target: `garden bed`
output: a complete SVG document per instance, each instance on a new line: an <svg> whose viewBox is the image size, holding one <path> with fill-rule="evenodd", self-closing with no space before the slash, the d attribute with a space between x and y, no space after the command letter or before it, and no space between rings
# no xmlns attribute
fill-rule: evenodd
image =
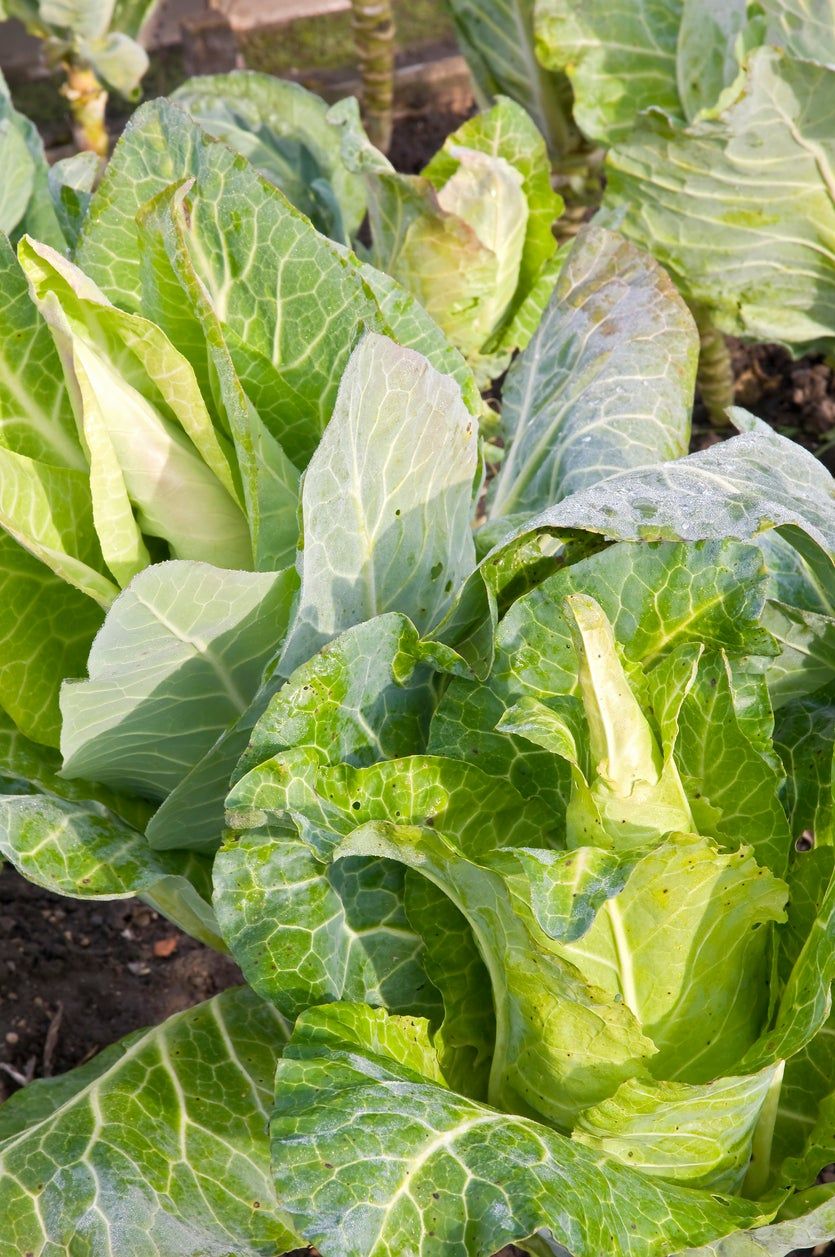
<svg viewBox="0 0 835 1257"><path fill-rule="evenodd" d="M835 471L835 379L832 368L818 355L794 359L781 345L747 345L732 338L731 348L735 382L735 402L763 419L779 432L818 454L829 469ZM699 406L694 417L694 446L698 448L716 437Z"/></svg>
<svg viewBox="0 0 835 1257"><path fill-rule="evenodd" d="M0 1099L31 1079L60 1073L89 1059L94 1053L140 1026L154 1024L242 980L237 967L227 958L200 945L136 899L92 903L55 896L27 882L7 867L0 874ZM752 347L732 342L736 400L782 433L819 455L830 468L835 468L835 381L831 368L817 356L793 360L785 350L768 344ZM418 172L447 136L471 111L471 106L456 88L438 101L402 103L390 155L397 169ZM297 63L309 47L307 33L289 40L282 59L260 30L242 42L247 62L254 68L293 74L310 86L330 91L341 82L338 67L323 63L313 73L299 71ZM170 90L183 75L178 52L170 52L158 60L159 90ZM709 445L724 435L711 428L697 407L693 440L694 449ZM834 1244L814 1250L816 1254L835 1253ZM335 45L344 47L345 35L340 26ZM344 23L344 15L329 18L328 23ZM402 69L419 64L404 57ZM33 113L31 99L18 102Z"/></svg>

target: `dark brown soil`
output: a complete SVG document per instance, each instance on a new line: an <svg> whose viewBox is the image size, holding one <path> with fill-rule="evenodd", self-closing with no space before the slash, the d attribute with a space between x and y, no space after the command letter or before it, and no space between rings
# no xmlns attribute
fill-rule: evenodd
<svg viewBox="0 0 835 1257"><path fill-rule="evenodd" d="M402 174L418 174L441 147L445 139L475 112L475 107L463 113L441 112L410 114L396 120L388 155L391 162Z"/></svg>
<svg viewBox="0 0 835 1257"><path fill-rule="evenodd" d="M735 375L735 400L766 420L785 435L815 451L831 440L835 451L835 376L831 367L818 355L794 360L783 347L772 345L747 345L734 341L731 346Z"/></svg>
<svg viewBox="0 0 835 1257"><path fill-rule="evenodd" d="M835 371L819 356L808 356L795 360L783 347L770 344L749 345L730 337L730 344L735 380L735 402L767 422L777 431L817 454L830 470L835 471ZM699 448L719 438L708 422L699 400L694 415L694 445Z"/></svg>
<svg viewBox="0 0 835 1257"><path fill-rule="evenodd" d="M243 980L232 961L189 938L137 899L102 902L76 900L53 895L24 880L8 866L0 870L0 1065L0 1100L15 1089L20 1081L66 1071L131 1031L158 1022Z"/></svg>

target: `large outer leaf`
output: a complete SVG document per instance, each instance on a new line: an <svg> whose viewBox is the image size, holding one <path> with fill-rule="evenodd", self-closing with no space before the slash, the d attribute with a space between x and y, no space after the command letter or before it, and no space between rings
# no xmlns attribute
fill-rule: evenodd
<svg viewBox="0 0 835 1257"><path fill-rule="evenodd" d="M300 84L265 74L237 71L231 74L207 75L189 79L169 97L187 111L209 134L222 140L241 153L326 235L347 245L357 230L365 213L365 195L361 179L348 171L341 161L339 135L326 120L327 104Z"/></svg>
<svg viewBox="0 0 835 1257"><path fill-rule="evenodd" d="M734 410L734 421L746 431L729 441L649 470L635 469L614 475L527 519L487 557L486 564L498 558L506 547L544 531L588 530L618 540L654 540L749 539L770 528L796 524L827 550L835 550L835 486L829 473L816 458L744 411Z"/></svg>
<svg viewBox="0 0 835 1257"><path fill-rule="evenodd" d="M0 445L38 461L85 471L87 464L81 449L59 358L46 325L30 298L25 277L7 240L0 236Z"/></svg>
<svg viewBox="0 0 835 1257"><path fill-rule="evenodd" d="M566 70L574 91L574 116L581 129L590 137L611 145L629 134L640 112L653 105L676 114L680 108L676 76L676 55L683 0L538 0L536 10L536 52L545 66L553 70Z"/></svg>
<svg viewBox="0 0 835 1257"><path fill-rule="evenodd" d="M391 281L385 276L378 287L375 271L361 266L350 253L319 235L278 189L261 178L246 161L206 135L178 107L160 101L138 110L122 137L86 218L77 254L79 264L116 303L134 311L142 307L141 251L137 242L136 213L142 205L172 184L196 178L188 200L190 228L186 244L223 327L235 367L258 412L291 459L301 465L309 459L332 412L339 381L354 345L363 330L373 330L405 340L431 358L435 366L461 380L469 406L476 412L479 404L470 372L430 319L406 294L390 302Z"/></svg>
<svg viewBox="0 0 835 1257"><path fill-rule="evenodd" d="M5 606L14 608L14 614L6 616L0 635L0 702L27 736L51 746L58 746L60 734L59 691L64 678L83 670L91 642L102 623L103 612L97 603L61 579L24 549L11 537L0 531L0 595Z"/></svg>
<svg viewBox="0 0 835 1257"><path fill-rule="evenodd" d="M25 877L55 893L93 899L116 899L140 895L200 940L223 951L224 947L210 904L210 865L197 856L152 852L142 834L123 823L95 802L73 802L50 795L0 796L0 851Z"/></svg>
<svg viewBox="0 0 835 1257"><path fill-rule="evenodd" d="M394 1056L395 1036L384 1037L371 1019L362 1037L358 1016L348 1009L346 1033L340 1037L337 1018L329 1014L330 1025L317 1025L318 1012L305 1017L278 1067L276 1101L271 1131L277 1193L294 1222L326 1257L398 1257L407 1252L426 1257L472 1257L545 1228L576 1257L595 1257L616 1252L623 1257L663 1257L684 1244L705 1241L756 1220L757 1206L656 1183L624 1167L616 1167L587 1149L526 1118L505 1115L450 1091L418 1073L415 1051L403 1063Z"/></svg>
<svg viewBox="0 0 835 1257"><path fill-rule="evenodd" d="M181 561L158 564L144 570L117 599L91 651L88 663L90 679L66 683L62 695L64 772L70 777L89 777L161 799L172 790L227 726L243 715L258 688L264 668L279 647L287 623L295 582L293 571L275 574L228 572L202 564Z"/></svg>
<svg viewBox="0 0 835 1257"><path fill-rule="evenodd" d="M391 610L408 615L422 632L441 620L460 584L472 570L476 558L469 523L477 458L477 429L454 381L435 371L423 357L370 333L355 350L342 377L333 417L307 471L302 491L301 593L297 612L281 662L285 673L312 655L321 645L351 625Z"/></svg>
<svg viewBox="0 0 835 1257"><path fill-rule="evenodd" d="M766 39L768 43L774 43L786 48L791 55L800 59L832 66L835 61L835 11L832 0L759 0L759 5L768 20Z"/></svg>
<svg viewBox="0 0 835 1257"><path fill-rule="evenodd" d="M270 1108L274 1062L287 1038L287 1027L278 1014L245 989L237 989L171 1018L160 1027L138 1032L68 1075L32 1084L3 1106L0 1127L0 1215L3 1219L3 1245L8 1253L62 1252L78 1257L98 1257L109 1252L127 1257L230 1257L270 1257L296 1245L274 1196L264 1124Z"/></svg>
<svg viewBox="0 0 835 1257"><path fill-rule="evenodd" d="M706 307L722 331L790 344L798 353L830 349L835 322L833 166L832 118L835 113L835 70L793 60L774 48L761 48L752 54L737 96L716 116L682 130L656 117L609 153L604 218L653 251L692 302Z"/></svg>
<svg viewBox="0 0 835 1257"><path fill-rule="evenodd" d="M549 305L531 342L511 368L503 390L502 427L508 450L495 483L489 512L492 517L543 508L614 473L686 455L699 342L693 320L664 271L619 236L591 225L579 236L563 266Z"/></svg>
<svg viewBox="0 0 835 1257"><path fill-rule="evenodd" d="M558 158L577 146L579 138L571 118L571 90L565 76L547 71L535 54L533 24L534 0L452 0L450 5L460 44L481 97L488 101L499 95L506 95L522 105L545 137L551 154Z"/></svg>

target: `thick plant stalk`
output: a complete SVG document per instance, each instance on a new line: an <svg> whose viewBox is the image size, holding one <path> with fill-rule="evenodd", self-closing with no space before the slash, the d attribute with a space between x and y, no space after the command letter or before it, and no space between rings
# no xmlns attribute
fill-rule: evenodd
<svg viewBox="0 0 835 1257"><path fill-rule="evenodd" d="M60 90L69 104L72 116L73 137L77 148L81 151L91 151L105 159L109 154L109 140L105 119L108 94L92 69L87 66L70 63L65 65L66 81Z"/></svg>
<svg viewBox="0 0 835 1257"><path fill-rule="evenodd" d="M585 224L588 218L588 207L581 203L570 204L566 196L566 207L564 212L554 225L553 230L559 244L563 244L574 239Z"/></svg>
<svg viewBox="0 0 835 1257"><path fill-rule="evenodd" d="M697 313L696 318L701 341L697 378L697 385L711 422L716 428L728 427L727 408L733 405L734 397L732 364L726 338L707 318Z"/></svg>
<svg viewBox="0 0 835 1257"><path fill-rule="evenodd" d="M352 0L352 22L362 84L362 102L365 128L372 143L383 152L387 152L391 140L394 85L394 19L390 0Z"/></svg>

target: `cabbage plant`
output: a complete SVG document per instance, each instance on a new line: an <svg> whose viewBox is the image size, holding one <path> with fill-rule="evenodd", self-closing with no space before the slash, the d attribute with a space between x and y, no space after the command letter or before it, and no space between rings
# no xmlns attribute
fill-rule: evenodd
<svg viewBox="0 0 835 1257"><path fill-rule="evenodd" d="M453 344L469 360L479 384L485 385L505 371L514 352L528 343L552 291L561 262L553 229L565 205L552 189L546 143L529 115L516 103L504 97L453 133L419 176L401 176L363 131L356 99L346 99L331 107L299 85L247 71L190 79L172 97L204 128L243 154L325 233L341 244L353 242L358 251L412 292ZM367 211L371 241L368 251L358 238Z"/></svg>
<svg viewBox="0 0 835 1257"><path fill-rule="evenodd" d="M45 58L50 69L63 73L62 94L68 102L73 122L74 139L78 148L106 157L109 151L109 140L105 118L108 94L112 90L131 100L139 96L141 81L148 68L148 56L140 41L142 33L155 8L155 0L104 0L103 4L89 0L76 4L61 0L5 0L0 9L0 18L17 18L30 34L42 41Z"/></svg>
<svg viewBox="0 0 835 1257"><path fill-rule="evenodd" d="M467 61L481 105L488 108L498 96L507 96L521 104L532 118L545 138L554 163L564 169L567 158L580 146L582 138L572 116L572 90L565 72L548 69L536 55L534 27L535 6L533 0L450 0L450 7L460 48Z"/></svg>
<svg viewBox="0 0 835 1257"><path fill-rule="evenodd" d="M561 197L552 191L548 158L543 138L524 109L504 97L451 135L420 176L401 176L365 135L353 97L332 107L299 85L249 71L231 74L197 77L184 84L171 98L207 131L243 154L325 233L338 243L350 244L414 295L454 345L467 357L481 385L504 372L514 351L529 342L554 285L561 262L552 228L564 208ZM367 211L371 238L369 251L357 240Z"/></svg>
<svg viewBox="0 0 835 1257"><path fill-rule="evenodd" d="M349 171L342 161L339 131L327 121L328 106L320 97L295 82L252 71L239 70L228 74L197 76L186 81L170 96L172 101L190 114L202 129L242 154L327 236L347 246L355 239L366 213L366 194L362 177Z"/></svg>
<svg viewBox="0 0 835 1257"><path fill-rule="evenodd" d="M225 613L205 622L210 636L232 632L239 616L248 621L268 611L285 624L296 579L291 570L299 538L299 480L331 415L341 376L357 339L366 331L407 342L460 381L470 415L480 403L465 363L411 297L321 235L269 184L224 146L209 139L181 110L164 104L150 107L130 126L82 224L72 263L58 250L24 235L17 251L2 245L3 382L0 386L2 485L2 577L7 598L19 609L5 636L0 702L21 733L33 742L57 749L61 730L59 691L64 677L79 674L106 612L135 577L145 575L155 600L169 597L181 578L160 562L197 564L190 584L197 604L214 601L199 574L205 565L229 571L239 587ZM241 703L263 661L264 639L257 649L239 648L250 679L218 697L226 714ZM241 256L265 261L231 299L229 238L235 238ZM195 763L227 722L224 714L202 726ZM268 238L285 259L280 286L259 240ZM248 229L227 235L243 203L254 207ZM29 632L34 618L43 624L36 639ZM159 640L175 641L172 628Z"/></svg>
<svg viewBox="0 0 835 1257"><path fill-rule="evenodd" d="M536 12L537 49L544 66L567 73L574 91L574 117L585 134L608 146L603 218L654 253L671 273L704 324L715 364L706 399L719 409L730 400L730 379L720 380L721 348L710 330L784 344L797 353L832 352L833 300L832 210L828 124L834 100L832 17L828 5L796 5L787 0L744 1L676 0L610 6L599 1L539 0Z"/></svg>
<svg viewBox="0 0 835 1257"><path fill-rule="evenodd" d="M737 438L687 455L698 334L687 308L660 267L626 239L592 224L573 244L537 329L506 378L502 421L508 453L488 492L484 525L474 379L421 306L393 281L324 237L244 160L164 102L137 114L86 212L72 261L24 236L1 316L22 345L4 373L4 458L42 486L5 494L3 580L25 614L5 633L0 850L24 875L61 894L107 899L137 894L240 964L247 984L114 1045L72 1073L29 1085L0 1108L0 1217L13 1250L273 1255L311 1243L328 1255L491 1253L506 1243L578 1257L779 1253L832 1235L833 1195L815 1176L833 1156L831 1018L835 917L832 848L835 505L830 477L813 457L740 411ZM52 401L21 416L14 374L51 362ZM24 725L31 679L53 703L49 738ZM124 430L124 415L158 437L157 480ZM56 433L79 465L59 461Z"/></svg>
<svg viewBox="0 0 835 1257"><path fill-rule="evenodd" d="M330 109L329 120L343 131L342 158L349 170L366 178L371 241L370 260L413 292L452 342L470 360L483 384L506 369L513 351L529 341L553 287L559 265L552 227L563 208L562 199L552 191L547 153L543 139L524 109L504 97L491 109L472 118L451 135L419 176L400 175L370 142L361 128L356 100L349 98Z"/></svg>

